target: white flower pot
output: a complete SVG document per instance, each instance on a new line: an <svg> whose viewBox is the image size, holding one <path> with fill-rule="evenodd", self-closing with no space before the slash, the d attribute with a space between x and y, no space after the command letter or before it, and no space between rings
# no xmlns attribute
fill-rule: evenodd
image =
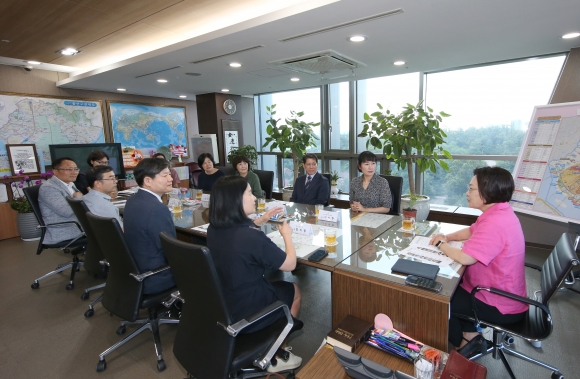
<svg viewBox="0 0 580 379"><path fill-rule="evenodd" d="M290 201L290 199L292 195L293 191L293 187L287 187L283 188L283 201Z"/></svg>
<svg viewBox="0 0 580 379"><path fill-rule="evenodd" d="M338 187L336 186L331 186L331 197L333 198L337 198L337 196L339 192Z"/></svg>
<svg viewBox="0 0 580 379"><path fill-rule="evenodd" d="M415 203L414 207L417 211L416 221L420 222L425 221L428 217L430 210L430 197L422 195ZM402 210L409 207L409 195L402 195L401 198L400 213L402 214Z"/></svg>

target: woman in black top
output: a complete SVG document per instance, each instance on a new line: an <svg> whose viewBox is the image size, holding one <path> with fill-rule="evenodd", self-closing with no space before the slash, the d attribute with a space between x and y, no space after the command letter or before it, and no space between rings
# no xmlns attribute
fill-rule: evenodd
<svg viewBox="0 0 580 379"><path fill-rule="evenodd" d="M108 166L109 160L109 156L103 151L97 150L91 152L88 156L86 161L90 167L103 166ZM78 190L83 194L87 194L89 190L89 185L86 177L86 173L79 172L76 180L74 183Z"/></svg>
<svg viewBox="0 0 580 379"><path fill-rule="evenodd" d="M292 238L292 229L285 221L278 227L285 244L285 252L276 245L258 227L268 221L271 216L282 211L281 207L272 209L252 222L247 216L256 212L255 198L247 181L239 176L226 176L216 181L210 199L209 215L210 223L207 235L207 245L213 258L224 292L225 299L234 320L240 320L279 300L287 304L292 315L297 317L300 307L301 296L298 286L294 283L281 281L270 282L263 276L267 267L289 272L296 267L296 256ZM302 359L290 353L288 361L277 359L277 364L268 366L268 371L273 372L299 367ZM242 333L259 331L279 318L284 317L283 312L279 311L244 329Z"/></svg>
<svg viewBox="0 0 580 379"><path fill-rule="evenodd" d="M221 177L225 176L224 172L214 167L215 163L212 155L208 153L202 153L198 158L198 164L204 171L199 175L198 180L198 188L207 191L211 191L213 186L217 180Z"/></svg>

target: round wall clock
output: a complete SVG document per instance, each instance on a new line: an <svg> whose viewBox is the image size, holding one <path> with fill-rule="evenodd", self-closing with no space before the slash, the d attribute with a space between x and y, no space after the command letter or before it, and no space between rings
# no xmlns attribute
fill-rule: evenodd
<svg viewBox="0 0 580 379"><path fill-rule="evenodd" d="M232 115L236 112L236 105L234 101L230 99L224 101L223 106L224 110L227 114Z"/></svg>

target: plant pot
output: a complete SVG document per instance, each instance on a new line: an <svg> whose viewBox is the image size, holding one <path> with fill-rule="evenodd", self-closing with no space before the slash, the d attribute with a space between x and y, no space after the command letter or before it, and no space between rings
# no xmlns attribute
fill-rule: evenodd
<svg viewBox="0 0 580 379"><path fill-rule="evenodd" d="M417 222L421 222L426 220L429 214L430 208L430 199L428 196L420 195L413 208L417 210L417 214L415 218ZM401 203L400 210L403 214L403 210L409 208L409 195L401 195Z"/></svg>
<svg viewBox="0 0 580 379"><path fill-rule="evenodd" d="M417 215L417 211L416 209L408 210L403 209L402 212L403 216L406 217L412 217L416 219Z"/></svg>
<svg viewBox="0 0 580 379"><path fill-rule="evenodd" d="M282 197L283 201L290 201L290 199L292 195L293 191L293 187L287 187L283 188L283 195Z"/></svg>
<svg viewBox="0 0 580 379"><path fill-rule="evenodd" d="M339 191L337 186L331 186L331 198L337 198L337 196Z"/></svg>
<svg viewBox="0 0 580 379"><path fill-rule="evenodd" d="M41 229L37 228L38 222L34 214L35 213L17 213L17 229L20 236L23 241L34 241L40 239L41 235Z"/></svg>

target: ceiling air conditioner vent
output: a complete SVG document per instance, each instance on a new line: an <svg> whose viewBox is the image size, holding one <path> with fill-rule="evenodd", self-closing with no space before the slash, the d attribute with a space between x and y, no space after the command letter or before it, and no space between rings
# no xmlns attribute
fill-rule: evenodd
<svg viewBox="0 0 580 379"><path fill-rule="evenodd" d="M360 66L365 66L365 65L350 58L341 55L331 50L321 52L295 58L287 59L281 61L269 62L270 64L297 72L309 74L313 75L318 74L322 74L344 70L352 70Z"/></svg>

